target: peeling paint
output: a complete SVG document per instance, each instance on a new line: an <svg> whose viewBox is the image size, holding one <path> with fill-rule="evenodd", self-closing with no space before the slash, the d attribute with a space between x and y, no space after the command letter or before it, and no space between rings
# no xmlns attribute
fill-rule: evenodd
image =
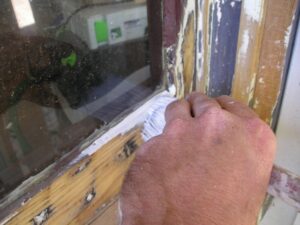
<svg viewBox="0 0 300 225"><path fill-rule="evenodd" d="M48 207L33 218L31 221L33 225L41 225L45 223L49 218L52 213L53 213L53 210L50 205L49 207Z"/></svg>
<svg viewBox="0 0 300 225"><path fill-rule="evenodd" d="M95 198L96 194L94 187L90 192L86 194L86 196L84 200L84 204L87 205L88 204Z"/></svg>
<svg viewBox="0 0 300 225"><path fill-rule="evenodd" d="M260 101L256 99L254 102L253 108L256 109L257 109L258 106L260 102L258 102Z"/></svg>
<svg viewBox="0 0 300 225"><path fill-rule="evenodd" d="M264 0L244 0L243 2L243 6L246 14L250 19L251 20L255 21L260 23L262 19L263 8Z"/></svg>
<svg viewBox="0 0 300 225"><path fill-rule="evenodd" d="M284 45L287 50L289 44L291 31L292 25L288 26L288 27L286 31L285 30Z"/></svg>
<svg viewBox="0 0 300 225"><path fill-rule="evenodd" d="M184 89L183 62L183 58L182 49L184 41L186 27L187 27L189 21L190 15L195 12L195 1L186 1L186 6L185 4L184 10L181 27L180 26L180 31L178 35L178 39L176 51L175 73L175 82L177 93L175 94L179 97L183 97L184 95Z"/></svg>
<svg viewBox="0 0 300 225"><path fill-rule="evenodd" d="M249 45L250 41L249 31L248 29L244 31L243 34L243 39L242 44L240 48L240 52L241 56L246 55Z"/></svg>
<svg viewBox="0 0 300 225"><path fill-rule="evenodd" d="M255 88L257 74L255 73L254 73L249 86L247 90L248 95L249 93L248 97L249 95L248 100L248 104L253 100Z"/></svg>
<svg viewBox="0 0 300 225"><path fill-rule="evenodd" d="M221 1L219 0L216 1L217 13L217 19L220 26L220 24L222 18L221 5Z"/></svg>
<svg viewBox="0 0 300 225"><path fill-rule="evenodd" d="M265 84L264 78L262 77L260 77L258 81L260 85L261 84Z"/></svg>

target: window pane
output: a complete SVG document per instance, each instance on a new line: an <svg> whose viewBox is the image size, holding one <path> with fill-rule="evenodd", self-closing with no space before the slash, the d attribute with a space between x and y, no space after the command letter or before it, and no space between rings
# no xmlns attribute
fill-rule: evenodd
<svg viewBox="0 0 300 225"><path fill-rule="evenodd" d="M150 55L148 32L147 6L145 1L94 0L3 0L0 9L0 142L0 198L6 194L28 177L37 173L77 145L92 133L99 129L129 107L140 101L152 92L155 85L154 78L150 73Z"/></svg>

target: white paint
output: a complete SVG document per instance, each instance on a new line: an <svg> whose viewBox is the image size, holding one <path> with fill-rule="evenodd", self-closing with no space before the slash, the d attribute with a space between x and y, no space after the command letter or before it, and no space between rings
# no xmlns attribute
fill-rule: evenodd
<svg viewBox="0 0 300 225"><path fill-rule="evenodd" d="M281 40L276 40L274 43L277 45L279 45L281 42Z"/></svg>
<svg viewBox="0 0 300 225"><path fill-rule="evenodd" d="M216 4L217 10L217 19L220 26L220 24L222 16L221 8L221 4L220 0L217 0Z"/></svg>
<svg viewBox="0 0 300 225"><path fill-rule="evenodd" d="M30 1L28 0L11 0L11 1L16 18L19 28L22 28L35 24L35 21L30 3Z"/></svg>
<svg viewBox="0 0 300 225"><path fill-rule="evenodd" d="M168 88L168 92L173 96L177 95L176 94L176 88L175 84L171 84Z"/></svg>
<svg viewBox="0 0 300 225"><path fill-rule="evenodd" d="M204 52L204 41L203 32L204 34L203 25L203 11L202 7L204 3L203 4L203 0L200 5L200 2L198 5L198 17L196 18L197 22L196 30L197 36L196 45L196 49L198 49L198 51L196 51L196 75L196 90L197 90L201 89L199 88L201 79L203 77L204 57L203 50ZM201 45L201 49L200 47Z"/></svg>
<svg viewBox="0 0 300 225"><path fill-rule="evenodd" d="M235 6L235 2L232 2L230 3L232 8L236 7Z"/></svg>
<svg viewBox="0 0 300 225"><path fill-rule="evenodd" d="M240 52L241 56L246 55L246 53L247 53L250 41L249 30L247 29L248 30L244 30L243 34L243 38L241 47L240 48Z"/></svg>
<svg viewBox="0 0 300 225"><path fill-rule="evenodd" d="M39 215L38 215L34 217L34 220L35 224L40 225L47 220L48 216L48 214L47 210L42 211Z"/></svg>
<svg viewBox="0 0 300 225"><path fill-rule="evenodd" d="M246 14L249 18L249 19L253 21L258 22L260 23L262 19L262 15L263 9L264 0L244 0L243 3L243 7Z"/></svg>
<svg viewBox="0 0 300 225"><path fill-rule="evenodd" d="M166 108L168 105L176 100L176 98L171 96L166 95L158 99L148 112L147 116L145 120L143 129L142 134L144 140L147 141L153 137L157 136L161 134L165 126L165 112Z"/></svg>
<svg viewBox="0 0 300 225"><path fill-rule="evenodd" d="M260 85L261 84L265 84L264 78L262 77L260 77L258 81Z"/></svg>
<svg viewBox="0 0 300 225"><path fill-rule="evenodd" d="M260 100L255 99L253 107L255 110L257 108L260 102L258 101Z"/></svg>
<svg viewBox="0 0 300 225"><path fill-rule="evenodd" d="M291 31L292 25L290 25L285 32L284 43L285 48L287 49L289 44Z"/></svg>
<svg viewBox="0 0 300 225"><path fill-rule="evenodd" d="M256 79L257 75L255 72L252 77L251 83L250 84L247 89L247 92L249 96L248 98L248 102L249 104L252 100L254 96L254 92L256 83Z"/></svg>
<svg viewBox="0 0 300 225"><path fill-rule="evenodd" d="M92 155L103 146L118 135L122 135L129 131L135 127L143 125L145 120L146 120L147 114L156 104L160 104L159 102L163 99L167 99L171 97L172 97L169 92L165 91L163 91L152 98L130 114L119 123L113 127L111 128L105 133L84 150L80 153L80 155L73 160L70 165L73 165L78 162L84 157Z"/></svg>

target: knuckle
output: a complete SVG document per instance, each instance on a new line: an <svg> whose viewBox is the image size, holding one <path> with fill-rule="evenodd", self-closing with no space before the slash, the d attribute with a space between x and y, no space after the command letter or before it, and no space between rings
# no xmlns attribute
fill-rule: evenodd
<svg viewBox="0 0 300 225"><path fill-rule="evenodd" d="M166 109L166 112L169 112L174 110L179 107L181 107L182 103L182 100L177 100L173 102L168 105Z"/></svg>
<svg viewBox="0 0 300 225"><path fill-rule="evenodd" d="M275 153L276 147L276 137L274 133L270 127L263 121L259 118L250 118L252 119L248 119L247 124L248 122L248 128L251 134L255 134L255 136L260 144L260 146L262 150L266 155L266 157L273 157Z"/></svg>
<svg viewBox="0 0 300 225"><path fill-rule="evenodd" d="M202 115L203 115L203 119L214 119L223 118L223 114L224 114L222 109L218 107L217 108L214 104L210 103L207 103L207 104L208 105L204 106L204 109Z"/></svg>

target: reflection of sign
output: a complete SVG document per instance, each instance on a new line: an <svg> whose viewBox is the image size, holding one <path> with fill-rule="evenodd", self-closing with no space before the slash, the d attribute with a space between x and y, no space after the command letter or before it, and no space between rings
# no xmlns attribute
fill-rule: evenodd
<svg viewBox="0 0 300 225"><path fill-rule="evenodd" d="M111 29L111 39L114 40L115 40L122 37L122 31L120 27L116 27L118 28Z"/></svg>

